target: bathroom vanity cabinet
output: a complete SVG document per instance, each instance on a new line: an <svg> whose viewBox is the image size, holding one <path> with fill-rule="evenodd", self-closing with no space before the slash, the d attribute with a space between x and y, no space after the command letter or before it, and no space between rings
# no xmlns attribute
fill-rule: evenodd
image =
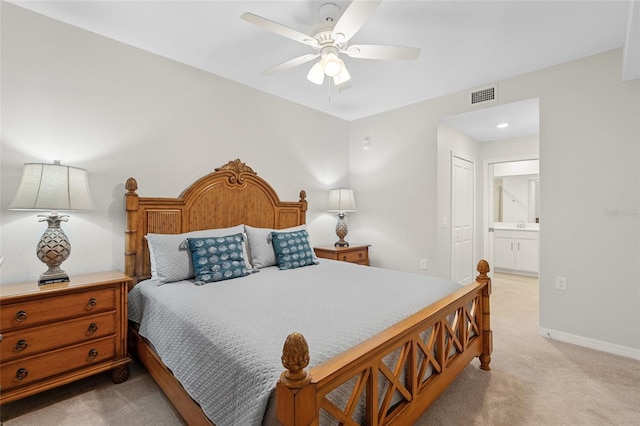
<svg viewBox="0 0 640 426"><path fill-rule="evenodd" d="M537 276L539 271L539 234L538 230L506 229L494 229L494 270L499 271L525 275L532 275Z"/></svg>

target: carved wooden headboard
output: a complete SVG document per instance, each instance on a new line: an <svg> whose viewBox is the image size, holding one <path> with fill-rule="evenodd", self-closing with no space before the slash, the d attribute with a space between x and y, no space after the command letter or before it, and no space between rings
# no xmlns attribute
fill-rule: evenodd
<svg viewBox="0 0 640 426"><path fill-rule="evenodd" d="M237 159L217 168L213 172L199 179L189 187L177 198L151 198L139 197L136 191L138 187L135 178L129 178L126 183L125 273L134 278L134 282L151 277L148 247L145 238L146 233L167 234L174 234L205 229L230 227L241 224L253 226L279 229L304 224L306 220L307 201L305 191L300 191L300 200L296 202L282 202L273 188L246 164Z"/></svg>

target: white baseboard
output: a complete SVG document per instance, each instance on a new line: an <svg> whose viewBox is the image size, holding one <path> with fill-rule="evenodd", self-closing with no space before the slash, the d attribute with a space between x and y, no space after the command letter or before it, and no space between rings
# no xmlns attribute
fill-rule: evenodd
<svg viewBox="0 0 640 426"><path fill-rule="evenodd" d="M535 272L519 271L508 269L502 268L498 268L494 267L494 272L503 273L514 275L518 275L538 278L539 277L539 273Z"/></svg>
<svg viewBox="0 0 640 426"><path fill-rule="evenodd" d="M539 335L556 340L613 354L622 356L638 360L640 360L640 350L610 343L562 332L543 328L539 328L538 333Z"/></svg>

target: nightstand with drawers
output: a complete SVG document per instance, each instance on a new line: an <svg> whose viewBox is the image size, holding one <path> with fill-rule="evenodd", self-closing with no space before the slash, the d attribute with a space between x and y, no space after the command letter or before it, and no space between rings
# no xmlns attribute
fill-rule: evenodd
<svg viewBox="0 0 640 426"><path fill-rule="evenodd" d="M70 276L70 282L39 286L34 282L0 285L0 404L12 401L98 373L111 370L114 384L127 380L130 359L127 353L127 295L130 278L117 271Z"/></svg>
<svg viewBox="0 0 640 426"><path fill-rule="evenodd" d="M369 245L353 245L346 247L326 246L314 247L314 251L317 257L322 258L348 262L363 265L369 266L369 256L368 251Z"/></svg>

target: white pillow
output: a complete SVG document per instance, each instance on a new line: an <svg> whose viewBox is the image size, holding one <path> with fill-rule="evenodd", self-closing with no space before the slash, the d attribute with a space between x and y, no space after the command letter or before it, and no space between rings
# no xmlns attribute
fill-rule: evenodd
<svg viewBox="0 0 640 426"><path fill-rule="evenodd" d="M271 239L271 232L275 231L280 232L292 232L296 231L307 230L305 224L285 229L261 228L257 228L245 225L245 228L248 239L249 247L249 252L251 259L251 265L255 268L262 268L277 265L276 258ZM309 238L308 240L310 247L313 247ZM318 260L314 252L314 260Z"/></svg>
<svg viewBox="0 0 640 426"><path fill-rule="evenodd" d="M147 234L145 237L148 243L150 258L152 278L157 280L161 283L167 283L189 279L195 276L190 250L186 242L187 238L219 237L239 233L244 233L244 225L241 224L233 227L195 231L181 234Z"/></svg>

